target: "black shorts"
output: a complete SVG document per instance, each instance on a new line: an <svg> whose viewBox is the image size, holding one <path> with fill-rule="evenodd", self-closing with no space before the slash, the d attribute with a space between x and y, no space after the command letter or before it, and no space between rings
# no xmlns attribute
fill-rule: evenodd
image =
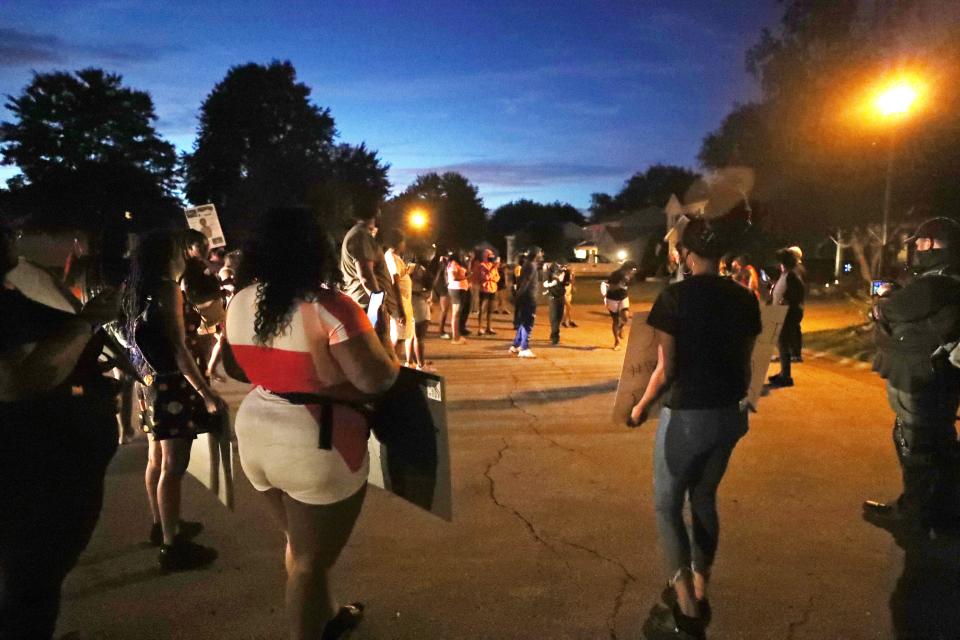
<svg viewBox="0 0 960 640"><path fill-rule="evenodd" d="M492 301L495 296L495 292L480 291L480 301Z"/></svg>
<svg viewBox="0 0 960 640"><path fill-rule="evenodd" d="M449 289L449 294L452 304L461 304L467 300L469 295L469 290L453 289Z"/></svg>

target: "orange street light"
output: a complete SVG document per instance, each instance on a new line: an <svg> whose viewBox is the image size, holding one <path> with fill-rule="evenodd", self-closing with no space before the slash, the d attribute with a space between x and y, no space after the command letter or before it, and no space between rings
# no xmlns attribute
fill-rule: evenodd
<svg viewBox="0 0 960 640"><path fill-rule="evenodd" d="M919 105L926 85L915 75L901 75L882 87L874 96L873 106L881 118L896 123L910 115ZM891 126L882 214L883 220L881 243L882 244L878 267L878 275L882 276L884 254L888 241L888 233L895 165L896 139L896 128Z"/></svg>
<svg viewBox="0 0 960 640"><path fill-rule="evenodd" d="M919 97L919 92L916 86L906 81L900 81L882 91L876 98L874 103L876 108L883 117L903 116L909 113Z"/></svg>
<svg viewBox="0 0 960 640"><path fill-rule="evenodd" d="M410 211L408 215L408 223L411 229L418 231L424 229L427 225L428 220L426 212L423 209L417 208Z"/></svg>

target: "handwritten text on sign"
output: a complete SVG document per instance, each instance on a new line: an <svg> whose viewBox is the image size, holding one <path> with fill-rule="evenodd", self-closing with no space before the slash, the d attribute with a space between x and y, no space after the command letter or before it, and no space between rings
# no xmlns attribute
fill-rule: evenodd
<svg viewBox="0 0 960 640"><path fill-rule="evenodd" d="M638 313L633 316L615 401L613 413L614 423L625 424L632 408L642 397L651 376L657 365L657 343L654 329L647 324L647 313ZM656 416L660 408L659 401L649 408L649 415Z"/></svg>

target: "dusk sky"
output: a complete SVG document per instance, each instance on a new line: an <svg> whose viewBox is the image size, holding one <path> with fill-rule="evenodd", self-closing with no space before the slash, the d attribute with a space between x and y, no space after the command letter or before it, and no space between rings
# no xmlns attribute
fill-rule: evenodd
<svg viewBox="0 0 960 640"><path fill-rule="evenodd" d="M127 85L151 92L156 105L159 132L183 151L192 149L200 103L232 65L288 58L297 68L299 80L312 87L314 104L330 108L343 142L365 142L392 166L390 177L397 192L423 171L458 170L478 185L486 206L492 208L521 197L542 201L562 200L585 208L593 191L616 192L628 176L658 162L694 167L702 136L716 127L735 102L752 100L758 89L744 70L744 53L765 26L775 26L783 7L775 0L693 0L614 2L394 2L366 0L331 2L183 2L171 0L6 1L0 20L0 94L18 94L36 72L98 66L123 75ZM9 178L16 169L3 167L0 178Z"/></svg>

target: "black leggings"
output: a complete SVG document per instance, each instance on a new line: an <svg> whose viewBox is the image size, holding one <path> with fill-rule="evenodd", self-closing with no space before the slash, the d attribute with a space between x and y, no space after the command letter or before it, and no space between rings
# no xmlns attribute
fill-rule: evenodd
<svg viewBox="0 0 960 640"><path fill-rule="evenodd" d="M107 399L73 399L65 397L34 402L27 405L3 405L0 409L0 518L0 637L4 640L45 640L53 635L59 609L61 584L87 545L102 509L104 472L117 447L115 404Z"/></svg>

